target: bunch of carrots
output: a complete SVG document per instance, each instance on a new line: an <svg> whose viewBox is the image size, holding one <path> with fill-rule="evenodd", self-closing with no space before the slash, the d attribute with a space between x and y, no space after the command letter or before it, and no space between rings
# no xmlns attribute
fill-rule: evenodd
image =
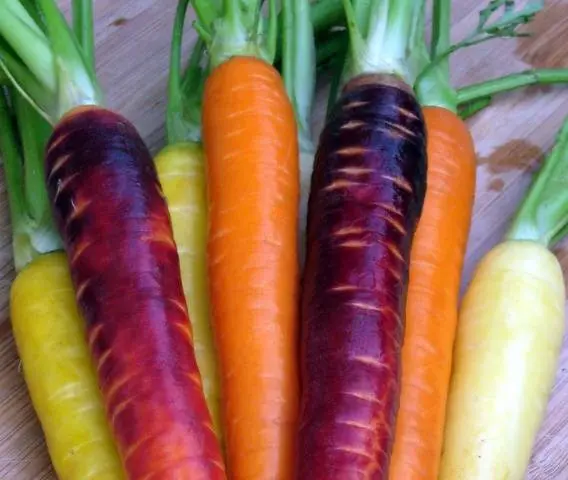
<svg viewBox="0 0 568 480"><path fill-rule="evenodd" d="M552 386L564 328L564 282L559 263L549 249L568 234L568 122L517 212L505 240L482 260L460 306L459 289L475 194L475 148L464 119L490 104L496 94L537 83L568 83L568 70L539 70L511 75L455 90L452 86L448 58L456 51L493 38L512 37L544 7L540 0L518 7L513 0L489 0L474 31L457 43L450 43L451 0L433 0L431 45L425 44L426 0L283 0L264 9L262 0L179 0L172 33L166 124L167 144L154 160L132 123L107 107L96 75L92 0L72 1L72 25L68 24L54 0L16 0L0 3L0 144L10 208L16 276L11 292L11 320L23 372L58 477L65 480L243 479L522 480ZM331 78L328 115L317 143L310 126L317 74ZM185 19L191 3L197 37L186 67L182 68L181 48Z"/></svg>

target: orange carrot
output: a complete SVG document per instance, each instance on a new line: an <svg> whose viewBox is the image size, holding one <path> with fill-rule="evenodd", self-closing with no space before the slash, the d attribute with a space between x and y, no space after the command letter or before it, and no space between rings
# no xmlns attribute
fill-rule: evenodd
<svg viewBox="0 0 568 480"><path fill-rule="evenodd" d="M292 457L298 405L296 350L297 325L298 271L296 246L298 198L298 153L294 115L278 72L264 61L250 57L235 57L215 69L207 81L204 98L203 135L208 166L207 173L210 208L209 269L215 333L220 359L229 469L235 478L288 478L293 464Z"/></svg>
<svg viewBox="0 0 568 480"><path fill-rule="evenodd" d="M214 326L221 370L229 470L234 478L290 478L293 462L293 446L298 406L297 362L296 358L298 279L297 251L298 153L294 115L279 74L264 61L250 57L235 57L215 69L207 81L204 98L203 135L208 166L207 173L210 208L209 269Z"/></svg>
<svg viewBox="0 0 568 480"><path fill-rule="evenodd" d="M435 60L424 69L430 73L416 81L415 88L422 105L427 134L427 154L428 158L427 189L422 214L412 245L406 308L406 322L402 356L401 393L392 455L388 478L392 480L437 480L443 440L446 407L452 363L452 353L457 323L460 280L470 226L475 190L475 173L476 161L473 141L465 123L457 114L456 94L449 81L450 72L447 59L435 65ZM449 43L450 1L436 0L434 4L433 58Z"/></svg>
<svg viewBox="0 0 568 480"><path fill-rule="evenodd" d="M223 15L213 24L200 24L200 33L210 25L215 42L208 43L212 69L206 81L203 102L202 134L207 170L209 213L208 265L214 336L219 357L227 464L230 479L292 479L299 398L298 361L298 320L299 280L297 247L299 188L299 169L297 129L292 106L279 73L266 59L272 56L255 43L231 50L234 39L221 40L226 32L234 32L236 17L248 25L244 18L257 15L251 1L246 12L242 1L234 0L225 5ZM203 21L198 2L193 2L199 17ZM274 31L269 29L268 34L257 38L270 38ZM228 49L222 52L217 49L221 43Z"/></svg>
<svg viewBox="0 0 568 480"><path fill-rule="evenodd" d="M450 44L450 0L434 0L431 60L419 76L415 88L423 109L427 132L427 152L428 158L427 189L423 211L414 239L411 255L406 311L406 326L402 356L401 394L394 445L389 474L389 480L437 480L439 474L454 344L457 324L460 280L470 227L475 190L476 162L474 144L466 124L457 114L458 96L450 84L449 63L445 54ZM481 30L488 29L488 38L508 34L523 22L531 18L531 14L514 13L491 2L481 13ZM488 15L500 8L501 30L492 28L487 22ZM457 48L469 45L466 41L459 44Z"/></svg>
<svg viewBox="0 0 568 480"><path fill-rule="evenodd" d="M401 397L389 476L390 480L436 480L438 471L443 437L446 404L452 361L452 351L457 321L460 278L470 225L475 187L475 153L472 138L465 123L452 111L437 107L424 107L423 111L427 132L427 152L428 158L427 189L423 212L417 228L411 253L410 272L406 311L406 328L402 356Z"/></svg>

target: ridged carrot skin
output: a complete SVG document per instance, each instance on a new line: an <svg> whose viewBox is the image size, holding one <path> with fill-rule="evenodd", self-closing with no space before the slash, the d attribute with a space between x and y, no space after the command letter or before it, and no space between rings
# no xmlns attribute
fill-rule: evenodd
<svg viewBox="0 0 568 480"><path fill-rule="evenodd" d="M156 478L225 478L219 446L206 404L192 345L192 335L180 275L179 263L167 208L150 154L134 127L124 118L113 112L97 107L84 107L72 111L59 122L47 146L46 167L47 186L59 232L64 240L78 304L87 322L88 342L95 362L108 416L129 478L134 480Z"/></svg>
<svg viewBox="0 0 568 480"><path fill-rule="evenodd" d="M299 398L298 361L298 259L297 250L299 178L297 133L293 110L278 72L271 65L252 57L234 57L214 69L206 81L203 108L203 141L207 164L209 215L208 263L214 335L218 352L223 396L223 411L229 476L236 479L287 480L293 476Z"/></svg>
<svg viewBox="0 0 568 480"><path fill-rule="evenodd" d="M323 130L317 150L308 209L307 257L303 281L302 317L302 368L303 390L298 449L299 455L298 478L311 480L337 478L387 479L399 397L400 359L404 325L404 312L411 242L422 207L426 185L426 134L421 110L410 88L392 76L366 75L354 78L346 85Z"/></svg>
<svg viewBox="0 0 568 480"><path fill-rule="evenodd" d="M66 257L63 253L41 255L19 273L11 288L10 308L12 328L22 366L24 376L33 405L44 432L47 446L55 472L60 480L120 480L125 478L120 459L105 414L103 401L99 391L96 374L85 338L85 323L78 311Z"/></svg>
<svg viewBox="0 0 568 480"><path fill-rule="evenodd" d="M440 480L524 480L533 445L545 413L549 395L553 385L565 327L565 286L561 268L555 256L543 245L530 241L507 241L495 247L482 259L465 294L459 316L440 475Z"/></svg>
<svg viewBox="0 0 568 480"><path fill-rule="evenodd" d="M180 143L167 146L156 156L155 161L158 177L167 201L175 240L179 257L182 282L192 325L195 353L203 384L204 393L218 437L221 440L220 388L210 315L206 254L207 234L207 205L204 155L200 145L192 143Z"/></svg>
<svg viewBox="0 0 568 480"><path fill-rule="evenodd" d="M405 332L402 353L401 395L389 475L390 480L437 480L443 439L446 405L452 362L452 356L458 313L458 303L461 275L470 227L475 189L476 159L473 141L466 125L457 115L445 108L425 107L423 111L427 133L427 154L428 158L427 189L422 213L413 241L411 253Z"/></svg>

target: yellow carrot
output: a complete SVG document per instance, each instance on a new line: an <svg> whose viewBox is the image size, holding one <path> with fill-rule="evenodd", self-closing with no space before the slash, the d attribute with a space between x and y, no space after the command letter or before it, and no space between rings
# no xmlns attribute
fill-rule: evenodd
<svg viewBox="0 0 568 480"><path fill-rule="evenodd" d="M547 160L515 218L505 241L491 250L479 264L464 298L459 317L445 431L440 480L524 480L534 441L545 412L548 398L553 384L564 331L565 284L558 259L547 249L568 232L568 120L553 152Z"/></svg>
<svg viewBox="0 0 568 480"><path fill-rule="evenodd" d="M216 431L220 437L221 428L219 384L217 378L217 364L210 321L206 255L207 221L206 188L203 152L199 145L194 143L178 143L164 148L155 159L156 166L163 191L166 197L179 257L183 288L188 305L193 332L194 346L198 365L202 378L204 392Z"/></svg>
<svg viewBox="0 0 568 480"><path fill-rule="evenodd" d="M477 270L463 302L456 346L441 477L448 480L467 479L522 479L529 461L533 442L546 408L549 393L553 383L564 330L564 283L561 269L554 255L544 247L534 242L510 241L499 245L485 257Z"/></svg>
<svg viewBox="0 0 568 480"><path fill-rule="evenodd" d="M210 307L206 253L208 221L204 154L201 145L201 100L206 71L201 65L205 49L204 43L198 39L193 47L186 71L181 73L181 46L183 29L188 0L179 0L173 27L170 60L167 113L166 117L167 145L155 158L156 169L167 202L179 258L183 288L188 307L196 358L202 381L204 394L217 436L222 445L223 440L220 404L220 383L217 366L217 360L210 319Z"/></svg>
<svg viewBox="0 0 568 480"><path fill-rule="evenodd" d="M55 471L61 480L119 480L125 478L107 421L90 354L85 341L85 324L77 309L74 292L65 255L60 252L40 256L19 273L11 288L10 309L13 332L30 396L45 435L47 445Z"/></svg>

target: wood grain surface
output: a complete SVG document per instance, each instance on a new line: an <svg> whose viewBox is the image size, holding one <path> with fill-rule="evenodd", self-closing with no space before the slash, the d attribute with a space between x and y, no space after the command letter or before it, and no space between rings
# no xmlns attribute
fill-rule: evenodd
<svg viewBox="0 0 568 480"><path fill-rule="evenodd" d="M494 105L479 114L470 121L478 155L478 183L474 217L463 281L466 286L477 262L501 237L543 156L550 148L563 119L568 113L568 86L531 88L496 98ZM120 111L133 121L153 152L157 152L164 142L164 113L171 24L172 24L176 0L95 0L97 61L99 77L106 92L107 105ZM3 181L0 177L0 480L46 480L54 478L40 428L34 414L19 368L18 359L11 333L8 311L9 289L14 276L12 260L10 227ZM459 86L532 67L568 67L568 0L550 0L543 11L527 29L531 36L517 39L493 41L456 54L451 61L454 83ZM568 480L568 342L566 338L547 415L537 440L527 478L531 480ZM478 10L486 0L454 0L452 38L457 41L474 28ZM568 280L568 242L556 250ZM318 132L321 125L322 111L320 107L315 119ZM188 24L185 47L193 37ZM70 0L63 0L59 3L68 11ZM320 106L324 99L321 92Z"/></svg>

